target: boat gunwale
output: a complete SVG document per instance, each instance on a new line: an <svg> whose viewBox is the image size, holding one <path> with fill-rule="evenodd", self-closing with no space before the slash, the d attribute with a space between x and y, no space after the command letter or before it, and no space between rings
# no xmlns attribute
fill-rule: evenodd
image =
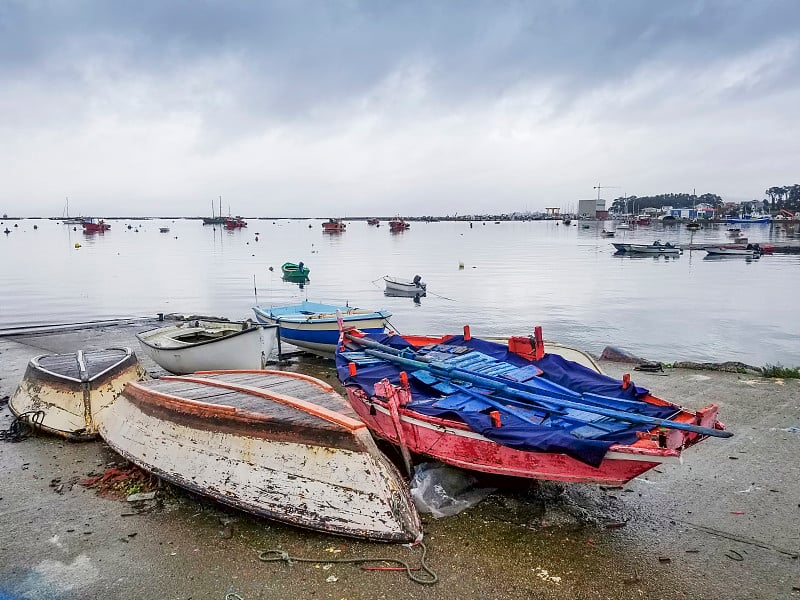
<svg viewBox="0 0 800 600"><path fill-rule="evenodd" d="M29 361L29 367L33 367L34 370L56 380L73 382L81 384L88 383L95 383L101 378L118 368L123 366L132 359L136 358L133 349L126 347L109 347L101 350L122 350L126 353L124 357L93 376L86 379L79 379L50 370L43 366L39 362L41 358L52 356L70 356L75 355L77 361L81 364L78 355L86 352L82 349L72 353L46 353L36 356Z"/></svg>
<svg viewBox="0 0 800 600"><path fill-rule="evenodd" d="M263 423L271 423L275 420L266 413L259 413L240 409L223 404L219 404L191 399L147 387L139 382L129 382L125 387L125 393L129 393L134 399L170 410L207 417L217 415L248 424ZM231 390L278 403L336 425L348 431L354 432L367 426L361 421L309 401L261 388L199 377L175 375L161 377L160 380L173 381L181 381ZM261 375L265 371L255 371ZM235 373L242 371L229 371Z"/></svg>

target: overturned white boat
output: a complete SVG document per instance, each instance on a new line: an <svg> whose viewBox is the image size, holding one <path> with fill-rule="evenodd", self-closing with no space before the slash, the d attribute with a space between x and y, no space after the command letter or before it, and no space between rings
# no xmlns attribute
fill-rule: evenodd
<svg viewBox="0 0 800 600"><path fill-rule="evenodd" d="M142 348L159 366L172 373L183 374L204 370L225 369L262 369L276 344L278 330L278 326L257 324L249 320L242 322L201 320L193 320L136 334Z"/></svg>
<svg viewBox="0 0 800 600"><path fill-rule="evenodd" d="M85 350L64 354L43 354L30 360L24 376L9 403L12 413L19 418L27 418L35 422L38 428L74 441L90 440L97 437L98 424L108 406L114 402L127 382L144 379L147 375L130 348L111 348L100 350Z"/></svg>
<svg viewBox="0 0 800 600"><path fill-rule="evenodd" d="M245 511L301 527L364 539L408 542L421 537L421 525L405 483L395 466L380 452L366 427L338 393L327 383L302 374L277 371L214 371L129 384L102 420L100 432L104 440L122 456L170 482Z"/></svg>

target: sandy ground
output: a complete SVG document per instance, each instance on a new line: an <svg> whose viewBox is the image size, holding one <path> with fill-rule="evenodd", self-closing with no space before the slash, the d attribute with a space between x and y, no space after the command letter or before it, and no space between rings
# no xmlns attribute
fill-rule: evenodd
<svg viewBox="0 0 800 600"><path fill-rule="evenodd" d="M419 585L397 571L363 571L354 565L324 563L329 558L394 557L418 566L421 550L322 535L251 517L166 486L157 502L141 507L99 495L76 482L121 460L100 442L75 444L48 437L34 437L18 443L0 443L0 598L226 599L285 598L355 599L366 598L482 599L577 598L583 599L672 598L800 599L800 383L713 371L668 370L665 375L633 372L635 384L651 388L657 395L696 409L714 401L733 438L708 440L684 453L684 464L664 466L618 490L589 485L536 484L503 488L477 506L449 519L424 518L429 563L440 579L434 586ZM121 345L136 346L133 334L153 325L137 324L0 338L0 398L12 395L30 358L37 354ZM319 564L260 562L258 551L279 548L297 557L320 558ZM290 367L333 381L333 368L319 359L302 359ZM632 366L603 362L603 370L618 377ZM0 428L7 428L11 415L5 406L0 411ZM144 357L141 362L153 374L159 370Z"/></svg>

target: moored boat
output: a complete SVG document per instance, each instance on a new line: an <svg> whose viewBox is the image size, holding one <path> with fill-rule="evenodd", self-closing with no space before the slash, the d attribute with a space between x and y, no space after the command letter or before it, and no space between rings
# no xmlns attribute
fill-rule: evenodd
<svg viewBox="0 0 800 600"><path fill-rule="evenodd" d="M233 217L224 217L224 225L225 229L232 230L243 228L247 228L247 222L240 216Z"/></svg>
<svg viewBox="0 0 800 600"><path fill-rule="evenodd" d="M304 528L363 539L397 542L415 541L421 537L421 525L406 485L395 466L378 450L366 427L329 384L302 374L277 371L212 371L129 384L117 401L110 406L99 430L108 445L128 460L174 484L251 513Z"/></svg>
<svg viewBox="0 0 800 600"><path fill-rule="evenodd" d="M600 233L602 237L614 237L615 233L614 231L602 229Z"/></svg>
<svg viewBox="0 0 800 600"><path fill-rule="evenodd" d="M368 218L367 220L367 224L370 225L372 225L379 226L380 222L379 219L375 218Z"/></svg>
<svg viewBox="0 0 800 600"><path fill-rule="evenodd" d="M709 256L744 256L756 258L762 254L762 250L758 243L753 244L747 243L749 244L728 244L713 246L706 246L705 249Z"/></svg>
<svg viewBox="0 0 800 600"><path fill-rule="evenodd" d="M258 324L248 321L241 322L198 320L193 320L140 333L136 335L144 352L160 366L171 373L184 374L203 370L226 369L263 369L269 356L275 347L278 333L277 326Z"/></svg>
<svg viewBox="0 0 800 600"><path fill-rule="evenodd" d="M403 219L399 217L395 217L389 221L390 232L399 232L404 231L410 228L410 224Z"/></svg>
<svg viewBox="0 0 800 600"><path fill-rule="evenodd" d="M771 216L760 213L742 213L737 217L727 217L725 222L739 224L756 224L769 223L773 220Z"/></svg>
<svg viewBox="0 0 800 600"><path fill-rule="evenodd" d="M611 244L620 252L629 253L654 254L679 254L682 252L681 248L669 242L665 243L661 243L659 239L650 244L616 243Z"/></svg>
<svg viewBox="0 0 800 600"><path fill-rule="evenodd" d="M9 406L13 414L18 417L26 413L42 412L37 421L38 427L45 431L76 441L94 439L97 435L97 427L107 408L121 392L126 383L143 379L147 375L130 348L109 348L101 350L85 350L64 354L42 354L30 360L23 378L9 402Z"/></svg>
<svg viewBox="0 0 800 600"><path fill-rule="evenodd" d="M159 229L160 233L168 233L170 230L170 228L168 227L160 227Z"/></svg>
<svg viewBox="0 0 800 600"><path fill-rule="evenodd" d="M395 335L369 335L345 330L343 345L336 351L337 372L354 409L375 434L400 447L408 459L410 452L466 469L525 478L620 485L664 462L680 462L681 451L709 436L730 437L717 419L717 405L710 405L698 411L685 409L654 396L648 390L635 386L628 376L619 381L545 350L539 327L535 338L511 337L507 345L472 338L466 328L464 336L406 337Z"/></svg>
<svg viewBox="0 0 800 600"><path fill-rule="evenodd" d="M298 263L287 262L282 264L281 269L284 279L297 281L298 280L305 280L309 278L310 270L302 261Z"/></svg>
<svg viewBox="0 0 800 600"><path fill-rule="evenodd" d="M111 225L107 223L102 219L98 219L93 217L87 217L82 219L82 225L84 233L101 233L106 231L110 229Z"/></svg>
<svg viewBox="0 0 800 600"><path fill-rule="evenodd" d="M324 232L333 233L337 233L345 231L346 225L341 219L331 218L321 224Z"/></svg>
<svg viewBox="0 0 800 600"><path fill-rule="evenodd" d="M339 337L339 330L337 318L337 310L346 325L373 333L380 333L384 331L391 313L383 310L374 311L346 306L304 301L298 304L275 307L252 307L259 322L280 326L281 340L326 357L333 357Z"/></svg>
<svg viewBox="0 0 800 600"><path fill-rule="evenodd" d="M400 292L406 294L413 294L418 293L423 295L426 291L426 283L422 281L420 275L415 275L414 280L407 280L396 277L387 276L382 277L385 283L385 290L389 292Z"/></svg>

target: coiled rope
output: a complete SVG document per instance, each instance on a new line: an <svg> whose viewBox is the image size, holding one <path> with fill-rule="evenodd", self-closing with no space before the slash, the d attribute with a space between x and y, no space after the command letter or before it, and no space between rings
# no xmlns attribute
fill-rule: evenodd
<svg viewBox="0 0 800 600"><path fill-rule="evenodd" d="M363 570L404 570L409 578L416 583L424 585L431 585L438 582L438 576L429 566L426 561L427 553L427 547L423 542L416 544L406 544L407 547L412 548L416 545L422 546L422 553L420 561L420 568L414 569L406 562L399 559L386 557L329 559L307 558L290 556L287 552L276 549L259 551L258 558L264 562L284 562L290 565L295 562L325 564L329 563L350 564L381 563L388 563L398 565L398 567L385 567L381 566L371 567L362 567ZM414 575L414 570L422 570L430 576L423 578Z"/></svg>
<svg viewBox="0 0 800 600"><path fill-rule="evenodd" d="M14 418L8 428L4 430L0 430L0 440L8 442L19 442L33 434L35 430L41 427L45 414L42 410L36 411L28 411L20 414Z"/></svg>

